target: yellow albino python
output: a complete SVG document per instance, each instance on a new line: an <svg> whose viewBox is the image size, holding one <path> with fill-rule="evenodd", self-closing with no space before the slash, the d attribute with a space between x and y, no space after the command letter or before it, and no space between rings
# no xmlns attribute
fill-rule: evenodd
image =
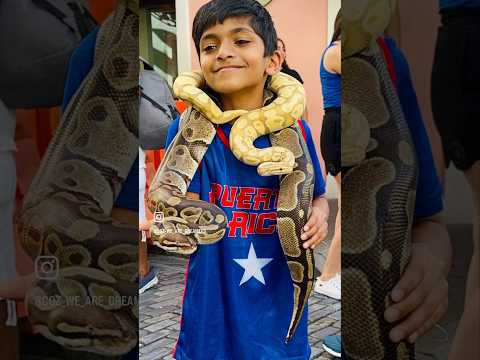
<svg viewBox="0 0 480 360"><path fill-rule="evenodd" d="M35 331L67 348L114 356L125 354L137 344L138 308L136 301L138 286L136 279L138 272L138 228L114 220L111 216L114 201L138 153L138 16L121 4L99 30L93 67L68 106L26 197L18 225L22 244L32 260L40 260L40 255L57 259L59 268L58 277L53 274L37 279L32 290L26 295L29 317Z"/></svg>
<svg viewBox="0 0 480 360"><path fill-rule="evenodd" d="M168 149L164 159L152 183L148 198L149 207L154 212L162 212L165 218L152 226L152 239L156 245L168 251L190 254L196 250L198 244L211 244L223 239L227 222L226 214L217 206L204 201L186 199L186 191L203 157L216 134L215 124L221 124L239 117L232 126L230 141L232 151L239 160L251 165L257 165L260 176L287 174L281 181L278 205L278 216L279 234L294 285L294 303L291 323L288 330L287 341L293 336L312 288L313 280L314 259L311 250L305 250L301 244L300 235L310 212L314 179L313 170L306 145L296 125L290 128L303 113L305 106L305 93L301 84L291 77L281 73L273 76L269 84L269 89L277 94L277 98L268 106L251 112L241 110L222 113L216 104L200 88L206 84L201 73L187 73L179 76L174 85L174 91L176 96L189 102L194 106L184 113L179 132ZM270 133L273 147L261 150L254 147L253 143L256 138Z"/></svg>
<svg viewBox="0 0 480 360"><path fill-rule="evenodd" d="M248 165L257 166L258 173L263 176L289 174L293 169L295 161L292 152L281 146L275 146L265 149L256 149L253 144L254 140L261 136L272 133L293 125L301 116L305 109L305 90L297 80L287 74L279 73L273 76L269 83L269 88L279 96L273 103L262 108L247 113L243 110L229 111L222 113L218 107L201 89L205 84L202 74L197 72L183 74L177 78L173 88L175 95L195 105L195 108L214 124L223 124L241 116L232 127L230 135L230 143L232 152L239 160Z"/></svg>

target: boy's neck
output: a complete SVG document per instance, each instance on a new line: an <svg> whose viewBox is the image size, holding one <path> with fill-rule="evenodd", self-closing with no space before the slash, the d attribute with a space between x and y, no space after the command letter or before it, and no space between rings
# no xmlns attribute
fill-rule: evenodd
<svg viewBox="0 0 480 360"><path fill-rule="evenodd" d="M220 94L220 99L222 103L224 111L231 110L241 110L239 109L250 111L263 107L264 97L264 91L263 87L260 87L256 89L246 89L236 93L232 94Z"/></svg>

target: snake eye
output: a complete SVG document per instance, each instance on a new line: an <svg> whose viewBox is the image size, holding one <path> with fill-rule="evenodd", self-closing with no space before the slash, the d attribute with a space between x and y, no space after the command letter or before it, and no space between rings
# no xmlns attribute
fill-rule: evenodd
<svg viewBox="0 0 480 360"><path fill-rule="evenodd" d="M191 128L187 128L186 130L185 128L186 137L191 137L193 134L193 130Z"/></svg>
<svg viewBox="0 0 480 360"><path fill-rule="evenodd" d="M184 155L184 150L181 148L177 150L176 153L176 154L182 156L180 155Z"/></svg>

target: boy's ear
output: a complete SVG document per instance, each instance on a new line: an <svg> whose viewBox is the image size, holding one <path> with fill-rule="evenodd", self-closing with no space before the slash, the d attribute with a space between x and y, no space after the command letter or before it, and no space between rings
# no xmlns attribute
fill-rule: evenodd
<svg viewBox="0 0 480 360"><path fill-rule="evenodd" d="M268 57L267 61L266 74L271 76L279 72L281 68L281 66L283 62L283 57L279 50L275 50L273 54L272 55Z"/></svg>

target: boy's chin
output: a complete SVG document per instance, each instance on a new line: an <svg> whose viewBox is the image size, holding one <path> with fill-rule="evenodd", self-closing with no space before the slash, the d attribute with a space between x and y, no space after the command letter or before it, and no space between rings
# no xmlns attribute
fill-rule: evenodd
<svg viewBox="0 0 480 360"><path fill-rule="evenodd" d="M245 85L243 79L239 79L235 77L231 77L229 78L225 78L220 81L216 81L212 79L214 81L210 81L209 82L207 78L207 83L211 89L215 91L218 95L230 95L240 91L245 88Z"/></svg>

